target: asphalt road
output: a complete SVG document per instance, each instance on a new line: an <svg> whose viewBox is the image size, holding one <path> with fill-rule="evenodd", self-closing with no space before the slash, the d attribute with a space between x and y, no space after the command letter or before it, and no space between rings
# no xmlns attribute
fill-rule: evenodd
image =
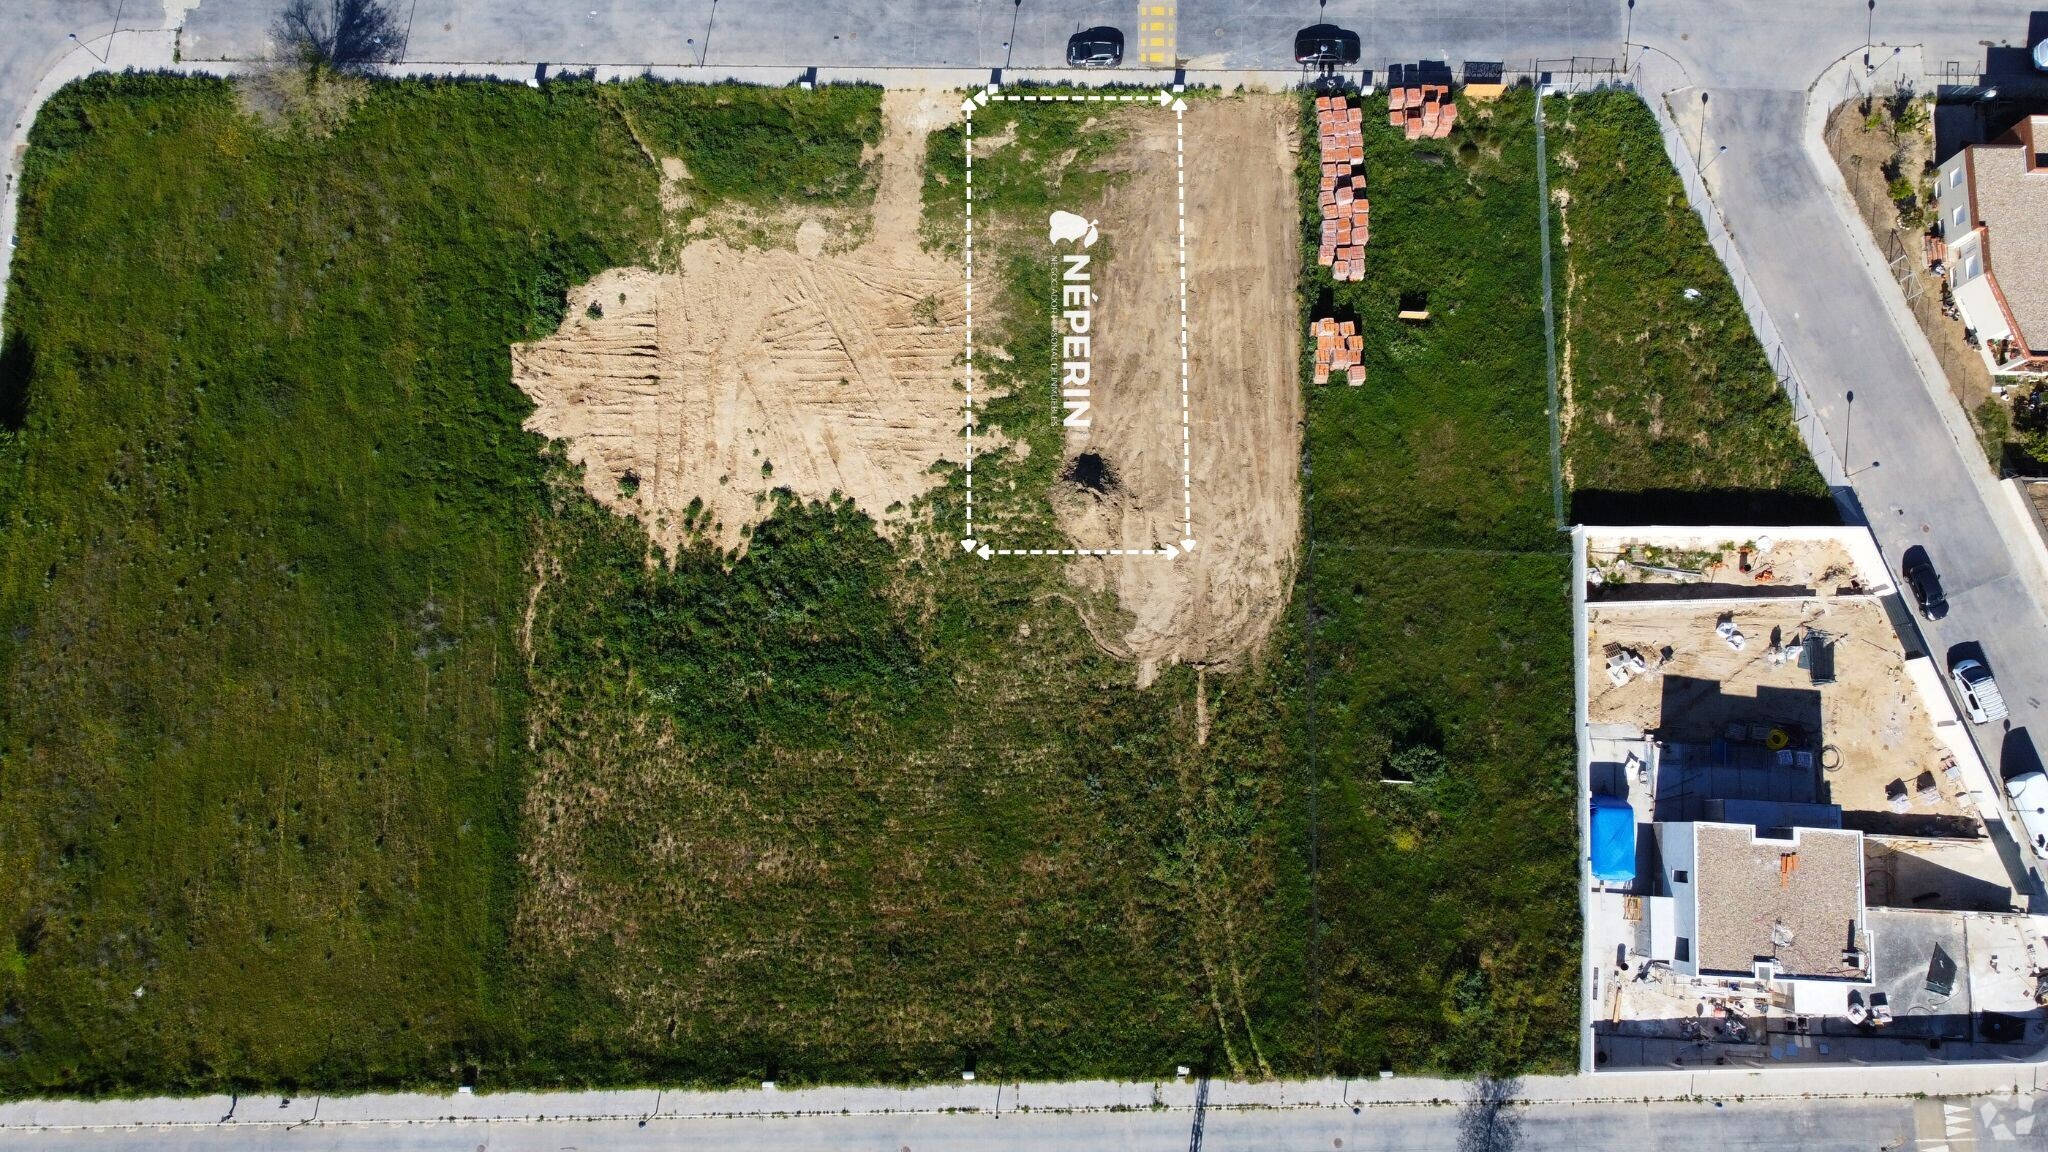
<svg viewBox="0 0 2048 1152"><path fill-rule="evenodd" d="M0 1147L62 1147L80 1152L230 1152L237 1149L284 1148L320 1152L563 1152L577 1148L629 1152L688 1149L789 1152L959 1152L1026 1148L1048 1152L1090 1152L1112 1148L1173 1152L1190 1147L1192 1116L1185 1110L1071 1114L839 1116L663 1121L560 1122L453 1126L359 1126L320 1128L217 1127L177 1130L0 1134ZM1869 1152L1874 1149L1947 1146L1968 1149L1980 1128L1973 1114L1952 1134L1937 1118L1918 1114L1911 1100L1547 1105L1511 1110L1514 1141L1495 1146L1502 1152L1708 1148L1719 1151L1798 1148L1808 1152ZM1463 1108L1445 1106L1371 1109L1356 1114L1342 1109L1212 1112L1205 1118L1202 1147L1209 1152L1405 1152L1458 1149ZM2048 1148L2048 1140L2033 1136L2001 1147Z"/></svg>
<svg viewBox="0 0 2048 1152"><path fill-rule="evenodd" d="M1805 383L1807 398L1827 428L1859 501L1888 559L1894 564L1910 545L1926 546L1947 590L1952 610L1944 621L1919 623L1931 655L1943 663L1971 642L1979 645L2007 694L2013 728L2039 732L2048 720L2040 696L2048 687L2048 616L2000 532L1972 473L1986 468L1975 442L1960 442L1937 406L1936 382L1925 380L1879 293L1897 289L1875 282L1837 214L1801 139L1807 104L1803 92L1716 88L1707 91L1711 139L1730 148L1717 160L1716 196L1757 286ZM1979 729L1979 742L1996 774L2008 742L2003 729Z"/></svg>

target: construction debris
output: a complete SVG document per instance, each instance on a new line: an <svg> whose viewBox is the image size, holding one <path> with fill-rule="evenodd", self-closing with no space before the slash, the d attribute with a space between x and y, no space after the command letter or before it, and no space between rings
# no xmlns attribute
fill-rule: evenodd
<svg viewBox="0 0 2048 1152"><path fill-rule="evenodd" d="M1363 340L1354 321L1337 321L1331 317L1315 320L1311 329L1315 342L1314 382L1326 383L1333 371L1345 373L1349 384L1356 387L1364 383L1366 374L1362 364Z"/></svg>
<svg viewBox="0 0 2048 1152"><path fill-rule="evenodd" d="M1362 110L1351 106L1346 96L1317 97L1317 112L1321 165L1319 202L1321 213L1321 239L1318 257L1320 265L1331 268L1333 278L1340 281L1363 280L1365 246L1369 235L1369 202L1364 195L1365 188Z"/></svg>
<svg viewBox="0 0 2048 1152"><path fill-rule="evenodd" d="M1426 84L1415 87L1395 88L1389 91L1389 122L1391 126L1403 128L1408 139L1432 138L1441 139L1448 136L1457 119L1457 107L1451 96L1449 85Z"/></svg>

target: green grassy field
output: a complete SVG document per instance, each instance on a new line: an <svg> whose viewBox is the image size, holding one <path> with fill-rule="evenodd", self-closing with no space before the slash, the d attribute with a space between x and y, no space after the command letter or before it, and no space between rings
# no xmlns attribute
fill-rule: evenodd
<svg viewBox="0 0 2048 1152"><path fill-rule="evenodd" d="M556 324L567 284L668 250L653 152L685 160L695 212L832 209L872 188L859 158L879 132L879 90L379 84L330 136L261 128L217 81L106 77L66 89L37 119L0 374L0 1094L416 1085L889 1081L983 1077L1157 1076L1184 1062L1239 1076L1563 1067L1572 1060L1576 931L1567 555L1551 521L1530 97L1516 92L1442 142L1408 143L1367 114L1375 231L1364 285L1304 281L1304 314L1336 308L1366 325L1369 383L1309 387L1306 549L1291 615L1250 670L1206 678L1210 740L1193 741L1196 676L1174 668L1145 690L1091 641L1076 610L1103 611L1052 567L960 562L961 476L925 497L931 528L891 544L850 504L782 502L737 560L701 545L652 566L644 532L587 500L560 455L525 432L506 347ZM977 461L1011 540L1056 537L1047 488L1059 463L1041 245L1004 243L1104 189L1117 121L1040 103L975 170L989 334L987 421L1027 446ZM961 136L942 129L930 142L928 239L953 247ZM1621 391L1627 361L1574 360L1585 388ZM1396 324L1395 302L1426 293L1432 324ZM1587 284L1637 275L1588 248ZM1573 437L1589 476L1621 450ZM976 121L993 138L1023 106L994 103Z"/></svg>
<svg viewBox="0 0 2048 1152"><path fill-rule="evenodd" d="M1059 1077L1163 1074L1187 1061L1265 1074L1260 1052L1284 1023L1264 999L1272 971L1274 822L1286 773L1280 716L1266 692L1212 692L1217 738L1196 746L1192 673L1173 670L1145 691L1086 635L1059 566L960 560L963 475L928 497L932 530L892 550L853 507L785 504L755 532L744 560L732 565L708 549L682 555L672 572L646 568L641 534L572 494L561 497L545 545L560 579L545 592L535 636L537 773L528 820L540 875L520 907L516 932L536 960L521 975L529 1009L525 1074L575 1081L653 1077L730 1082L955 1078L970 1060L985 1077ZM1084 107L1000 105L977 118L989 136L1016 120L1014 141L976 164L984 315L1004 314L976 368L991 396L982 418L1028 448L981 456L977 484L1018 494L997 511L1006 539L1057 538L1047 490L1061 464L1060 430L1044 419L1053 387L1043 244L1002 242L1042 223L1046 196L1084 205L1107 181L1088 166L1118 139L1115 121L1085 126ZM930 139L927 192L934 243L957 251L962 134L952 129Z"/></svg>
<svg viewBox="0 0 2048 1152"><path fill-rule="evenodd" d="M1567 389L1567 462L1578 518L1618 524L1631 515L1721 523L1757 522L1833 523L1835 514L1825 485L1792 424L1790 405L1752 331L1725 268L1718 261L1667 160L1651 111L1632 92L1603 90L1546 105L1555 220L1560 353Z"/></svg>
<svg viewBox="0 0 2048 1152"><path fill-rule="evenodd" d="M1314 697L1310 726L1321 920L1312 993L1323 1053L1341 1072L1371 1074L1382 1060L1456 1068L1561 1067L1573 1060L1577 937L1568 549L1552 520L1531 94L1516 90L1495 105L1475 107L1448 140L1411 142L1386 123L1384 97L1363 101L1372 233L1364 282L1335 284L1318 267L1307 287L1310 315L1357 319L1365 336L1365 384L1308 385L1308 558L1299 588ZM1303 156L1305 261L1314 266L1316 155ZM1404 300L1432 313L1425 326L1397 321Z"/></svg>

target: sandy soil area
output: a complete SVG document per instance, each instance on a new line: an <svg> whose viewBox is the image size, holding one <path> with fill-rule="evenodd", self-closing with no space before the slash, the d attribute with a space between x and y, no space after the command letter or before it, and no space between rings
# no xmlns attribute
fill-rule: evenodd
<svg viewBox="0 0 2048 1152"><path fill-rule="evenodd" d="M1779 722L1795 718L1764 714L1775 706L1797 710L1802 694L1816 690L1807 671L1792 661L1773 665L1766 656L1774 631L1788 644L1809 625L1835 635L1837 683L1818 688L1820 739L1840 751L1840 768L1825 775L1832 802L1851 812L1890 813L1886 790L1901 780L1914 795L1909 814L1974 820L1941 770L1943 754L1930 718L1903 672L1904 657L1882 605L1872 598L1789 599L1781 603L1659 603L1594 606L1589 612L1589 722L1660 730L1670 738L1710 741L1730 722ZM1649 664L1649 671L1617 687L1606 677L1604 652L1610 642L1637 650ZM1747 644L1736 652L1714 633L1721 614L1730 613ZM1915 786L1923 772L1932 772L1941 794L1937 805L1921 803ZM1759 703L1759 690L1786 692L1772 704ZM1661 651L1668 646L1672 657L1660 665Z"/></svg>
<svg viewBox="0 0 2048 1152"><path fill-rule="evenodd" d="M1193 101L1185 118L1190 374L1190 437L1194 551L1169 562L1151 557L1089 557L1073 561L1069 578L1093 590L1113 590L1126 617L1116 635L1096 634L1105 647L1136 662L1141 686L1173 662L1226 670L1258 648L1286 606L1296 546L1300 428L1299 339L1294 301L1299 239L1298 203L1294 192L1295 106L1287 97L1246 97ZM1116 248L1100 282L1094 423L1085 434L1069 429L1065 451L1098 453L1115 473L1116 485L1101 494L1075 485L1055 498L1063 528L1079 547L1150 548L1183 540L1178 260L1173 118L1155 109L1130 109L1130 140L1117 153L1128 174L1105 198L1097 216Z"/></svg>
<svg viewBox="0 0 2048 1152"><path fill-rule="evenodd" d="M698 533L731 550L768 513L774 488L812 499L844 494L893 532L904 526L914 500L937 484L934 463L961 458L963 409L958 365L966 296L960 267L919 245L921 168L927 134L959 114L945 93L888 92L872 231L856 248L833 252L822 225L796 229L796 251L735 248L710 233L683 247L678 270L616 269L571 292L568 317L554 336L513 349L514 380L537 404L528 428L565 442L593 498L642 522L667 553ZM1092 626L1103 647L1136 663L1141 685L1175 662L1227 670L1260 646L1285 607L1297 548L1300 403L1295 298L1299 228L1293 181L1295 105L1288 97L1197 100L1185 118L1193 551L1185 556L1085 558L1071 563L1071 582L1117 599L1121 612ZM1148 548L1184 541L1178 227L1174 118L1160 108L1125 108L1130 137L1111 162L1124 173L1092 214L1115 247L1100 280L1094 426L1067 437L1067 454L1098 453L1116 476L1107 492L1063 485L1054 500L1062 527L1078 546Z"/></svg>
<svg viewBox="0 0 2048 1152"><path fill-rule="evenodd" d="M1896 139L1881 128L1869 128L1860 101L1850 101L1835 109L1826 125L1825 139L1865 222L1888 257L1903 251L1909 278L1921 289L1909 304L1941 363L1952 390L1973 418L1977 407L1992 396L1992 377L1981 355L1964 341L1962 322L1946 318L1940 311L1941 282L1926 269L1920 231L1899 228L1898 209L1890 197L1883 166L1897 155L1899 170L1917 183L1933 150L1932 130L1907 133Z"/></svg>
<svg viewBox="0 0 2048 1152"><path fill-rule="evenodd" d="M1765 531L1748 540L1721 541L1721 547L1674 553L1633 544L1589 549L1589 561L1610 581L1643 584L1672 584L1688 582L1658 568L1697 572L1703 580L1719 585L1805 587L1831 592L1854 581L1857 569L1847 550L1834 541L1776 541ZM1758 542L1770 542L1769 551L1761 550ZM1742 549L1749 548L1746 572Z"/></svg>
<svg viewBox="0 0 2048 1152"><path fill-rule="evenodd" d="M963 417L955 364L965 312L964 283L956 264L924 251L918 241L922 160L928 132L957 115L957 103L943 93L887 93L873 229L864 243L841 254L824 252L824 229L810 221L796 231L797 251L737 249L714 237L686 245L675 273L636 268L612 270L571 292L568 317L554 336L513 349L514 380L537 404L527 428L567 442L569 458L585 467L585 487L600 503L642 519L655 542L670 554L693 531L687 515L694 500L703 502L695 528L728 550L743 545L743 530L767 516L769 491L785 487L804 499L847 495L891 531L904 523L909 503L940 482L930 469L941 457L958 457Z"/></svg>

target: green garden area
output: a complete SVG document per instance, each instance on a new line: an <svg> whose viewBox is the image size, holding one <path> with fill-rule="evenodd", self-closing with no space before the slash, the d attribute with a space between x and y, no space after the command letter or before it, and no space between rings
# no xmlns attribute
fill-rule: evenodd
<svg viewBox="0 0 2048 1152"><path fill-rule="evenodd" d="M659 255L669 241L653 150L687 160L696 212L845 202L872 191L861 157L879 133L879 90L376 82L330 133L259 124L224 81L123 76L75 84L41 109L27 166L0 382L0 1095L415 1086L862 1081L1167 1076L1178 1062L1242 1077L1566 1068L1575 1058L1577 936L1568 549L1552 523L1531 96L1512 92L1442 141L1407 142L1366 105L1374 236L1362 285L1304 277L1304 315L1331 305L1365 325L1368 383L1309 386L1303 561L1288 619L1251 669L1207 678L1208 742L1194 741L1196 674L1172 668L1146 689L1091 640L1060 568L960 560L961 476L926 496L928 528L891 542L851 503L782 501L737 561L702 543L661 564L640 527L585 498L561 454L519 426L530 406L510 381L509 345L554 330L569 284ZM1618 94L1575 106L1570 209L1574 402L1615 417L1565 445L1580 485L1814 491L1805 470L1757 468L1732 479L1656 432L1631 388L1663 388L1665 418L1713 402L1720 441L1777 460L1790 423L1756 384L1738 309L1667 357L1599 345L1602 309L1667 329L1698 323L1630 300L1629 283L1653 274L1704 286L1718 270L1651 181L1594 183L1593 156L1657 165L1655 129ZM1031 446L979 459L976 483L1042 491L1058 465L1042 262L999 246L979 274L1003 300L986 422ZM1032 174L976 163L991 235L1041 222L1048 193L1095 189L1116 128L1073 106L1037 105L1009 155L1061 158ZM958 129L933 133L927 204L957 195ZM1051 538L1050 503L1015 499L1007 538ZM1428 295L1428 327L1392 319L1408 293Z"/></svg>

